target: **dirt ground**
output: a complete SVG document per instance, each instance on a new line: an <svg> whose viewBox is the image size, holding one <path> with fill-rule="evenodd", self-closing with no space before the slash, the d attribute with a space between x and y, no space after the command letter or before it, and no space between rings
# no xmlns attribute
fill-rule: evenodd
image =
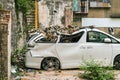
<svg viewBox="0 0 120 80"><path fill-rule="evenodd" d="M50 71L35 70L28 70L28 72L25 72L21 73L21 76L18 76L15 78L11 80L85 80L81 78L78 76L84 72L85 71L80 71L79 69L75 70L77 69L73 70L64 70ZM120 71L114 71L115 76L115 80L120 80Z"/></svg>

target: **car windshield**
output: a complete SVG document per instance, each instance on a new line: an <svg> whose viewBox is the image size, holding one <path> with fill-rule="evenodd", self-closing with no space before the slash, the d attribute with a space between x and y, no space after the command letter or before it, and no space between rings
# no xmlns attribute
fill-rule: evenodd
<svg viewBox="0 0 120 80"><path fill-rule="evenodd" d="M70 35L61 35L60 43L75 43L79 41L82 36L84 32L83 30L82 32Z"/></svg>

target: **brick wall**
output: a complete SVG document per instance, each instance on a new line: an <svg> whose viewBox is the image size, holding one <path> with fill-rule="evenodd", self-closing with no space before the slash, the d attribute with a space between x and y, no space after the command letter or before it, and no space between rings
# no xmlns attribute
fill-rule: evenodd
<svg viewBox="0 0 120 80"><path fill-rule="evenodd" d="M7 30L8 26L9 25L1 24L0 27L0 80L6 80L7 78L8 68L7 70L8 66L8 57L7 52L8 54L7 44L7 40L8 30L7 32L8 28Z"/></svg>
<svg viewBox="0 0 120 80"><path fill-rule="evenodd" d="M9 41L8 38L9 40L8 35L10 36L8 32L9 32L8 27L10 27L9 22L10 24L10 11L2 10L0 10L0 80L9 80L8 75L11 75L7 73L10 73L10 69L9 71L8 68L10 65L9 66L10 60L10 52L11 52L9 48L8 50L8 44L11 44L7 42Z"/></svg>

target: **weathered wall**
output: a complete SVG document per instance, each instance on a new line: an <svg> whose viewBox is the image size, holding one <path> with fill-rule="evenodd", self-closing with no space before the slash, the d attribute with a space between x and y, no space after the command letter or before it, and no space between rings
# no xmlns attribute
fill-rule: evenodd
<svg viewBox="0 0 120 80"><path fill-rule="evenodd" d="M109 8L103 8L105 7L101 8L89 8L89 11L87 15L84 15L84 17L83 17L83 15L80 17L83 18L84 18L85 17L86 18L111 18L111 15L117 15L117 18L120 18L120 8L119 10L120 6L120 1L118 0L111 0L111 7ZM80 23L80 25L81 25L81 24Z"/></svg>
<svg viewBox="0 0 120 80"><path fill-rule="evenodd" d="M78 14L80 15L77 14L79 18L81 19L79 20L75 22L73 22L75 26L76 25L81 26L82 19L81 21L82 18L115 18L110 16L114 16L118 19L120 19L120 8L119 10L120 6L120 0L111 0L111 7L109 8L89 8L89 10L88 14L82 14L84 15ZM115 26L117 28L114 28L115 36L120 37L119 35L120 31L119 27L120 27L120 26ZM104 31L108 32L108 28L98 28Z"/></svg>
<svg viewBox="0 0 120 80"><path fill-rule="evenodd" d="M47 27L55 25L64 26L67 20L66 18L65 20L65 16L68 16L63 12L65 11L65 7L67 6L72 7L72 0L41 0L39 3L39 20L41 21L39 21L41 25L39 26ZM117 17L119 20L120 16L120 9L118 8L120 8L119 4L120 6L120 1L118 0L111 0L111 7L103 7L91 8L90 6L87 14L82 14L76 13L78 14L73 14L73 22L71 22L71 25L75 26L79 26L79 27L81 26L82 18L111 18L111 15L115 15L115 17L117 13ZM116 34L119 33L119 29L117 28L115 28L116 33L117 32ZM106 29L105 29L106 32L108 30ZM105 30L103 29L102 27L102 30ZM75 19L76 18L78 19ZM68 21L69 23L69 20ZM63 22L65 23L62 23Z"/></svg>
<svg viewBox="0 0 120 80"><path fill-rule="evenodd" d="M5 72L4 72L6 75L2 77L5 77L7 75L7 76L8 80L10 80L10 77L11 73L10 75L11 71L10 73L11 69L11 57L10 59L11 53L11 49L12 51L16 49L17 44L16 37L16 28L17 28L16 24L17 18L16 20L15 6L14 0L0 0L1 5L2 3L2 8L1 9L5 10L9 10L10 12L10 20L8 24L7 25L8 28L5 29L8 30L4 33L3 32L1 33L5 34L8 36L3 35L1 35L7 37L5 38L3 37L3 39L1 38L3 41L4 39L3 43L0 44L6 45L5 44L8 46L2 46L2 49L4 49L3 53L0 53L6 56L4 57L0 56L5 59L3 60L7 62L5 62L1 61L5 64L5 68L2 69L2 71L4 71L3 69L6 69ZM11 37L12 35L12 39L11 41ZM3 30L5 28L4 26ZM2 66L4 67L3 64ZM0 72L1 77L3 74L1 76L1 74ZM5 79L0 79L3 80Z"/></svg>
<svg viewBox="0 0 120 80"><path fill-rule="evenodd" d="M0 80L9 80L10 78L10 62L11 48L11 21L10 16L11 18L10 11L2 10L0 10Z"/></svg>
<svg viewBox="0 0 120 80"><path fill-rule="evenodd" d="M87 17L92 18L104 18L105 16L105 9L89 9L89 13L88 13Z"/></svg>
<svg viewBox="0 0 120 80"><path fill-rule="evenodd" d="M51 1L47 0L49 1L41 0L39 3L39 22L41 25L39 26L47 27L56 25L63 26L65 25L62 23L62 21L64 18L64 11L66 6L71 6L71 1L67 0L69 1L64 1L60 0L56 1L52 0L54 1Z"/></svg>
<svg viewBox="0 0 120 80"><path fill-rule="evenodd" d="M0 41L0 80L7 80L8 78L8 49L7 44L8 46L7 42L8 38L7 40L8 35L7 31L8 33L7 29L8 31L8 25L2 24L0 24L0 38L1 36Z"/></svg>
<svg viewBox="0 0 120 80"><path fill-rule="evenodd" d="M15 4L14 0L2 0L0 1L2 4L2 9L6 10L10 10L11 12L11 24L12 28L11 26L12 33L11 34L12 38L11 42L12 46L11 45L12 52L15 48L16 50L17 45L16 36L17 38L16 34L17 34L16 30L17 32L17 25L16 27L17 21L15 9Z"/></svg>
<svg viewBox="0 0 120 80"><path fill-rule="evenodd" d="M24 33L24 25L23 27L24 22L23 18L23 14L24 13L20 12L18 14L18 23L20 24L17 25L18 29L18 33L19 37L17 37L17 48L21 48L20 49L24 46L25 46L26 40L26 35Z"/></svg>
<svg viewBox="0 0 120 80"><path fill-rule="evenodd" d="M109 8L93 8L91 9L90 7L89 12L87 17L91 18L89 17L94 18L94 17L97 18L97 17L100 18L98 17L103 18L110 18L112 14L113 15L114 14L115 15L119 15L118 18L120 18L120 8L119 10L120 6L120 1L118 0L111 0L111 7Z"/></svg>
<svg viewBox="0 0 120 80"><path fill-rule="evenodd" d="M72 25L73 19L73 15L72 8L70 7L65 7L64 16L65 14L65 22L64 23L65 27L70 26L68 25Z"/></svg>
<svg viewBox="0 0 120 80"><path fill-rule="evenodd" d="M112 1L111 14L120 14L120 8L119 10L120 6L120 0L110 0Z"/></svg>
<svg viewBox="0 0 120 80"><path fill-rule="evenodd" d="M61 20L64 20L65 18L65 13L64 15L65 7L67 6L72 7L72 0L65 0L67 1L59 0L55 0L57 1L51 0L52 1L46 0L41 0L39 3L39 20L41 21L39 21L42 26L48 27L52 25L55 25L64 26L64 25ZM111 0L111 3L112 7L108 8L103 8L105 7L101 8L89 8L88 13L89 14L82 14L82 15L78 13L77 16L78 14L80 18L86 17L91 18L111 18L109 17L113 14L118 14L120 13L119 4L120 6L120 1L118 0ZM73 25L76 25L81 26L81 20L77 21L79 22L73 22Z"/></svg>

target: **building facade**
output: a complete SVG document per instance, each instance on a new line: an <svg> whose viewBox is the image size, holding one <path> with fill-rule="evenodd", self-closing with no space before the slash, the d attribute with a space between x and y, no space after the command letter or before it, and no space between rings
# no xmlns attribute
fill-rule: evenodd
<svg viewBox="0 0 120 80"><path fill-rule="evenodd" d="M42 0L40 1L39 2L39 22L40 26L47 27L57 25L64 27L69 26L67 25L78 26L83 26L82 23L83 22L82 19L85 18L101 18L105 19L103 18L114 19L118 19L119 22L120 18L120 9L118 8L120 8L119 4L120 6L120 1L118 0ZM115 31L118 33L116 33L117 35L120 30L119 29L120 26L118 25L119 26L114 25L116 26L100 26L102 27L101 29L106 31L107 29L103 27L115 27ZM66 10L67 9L69 10Z"/></svg>

